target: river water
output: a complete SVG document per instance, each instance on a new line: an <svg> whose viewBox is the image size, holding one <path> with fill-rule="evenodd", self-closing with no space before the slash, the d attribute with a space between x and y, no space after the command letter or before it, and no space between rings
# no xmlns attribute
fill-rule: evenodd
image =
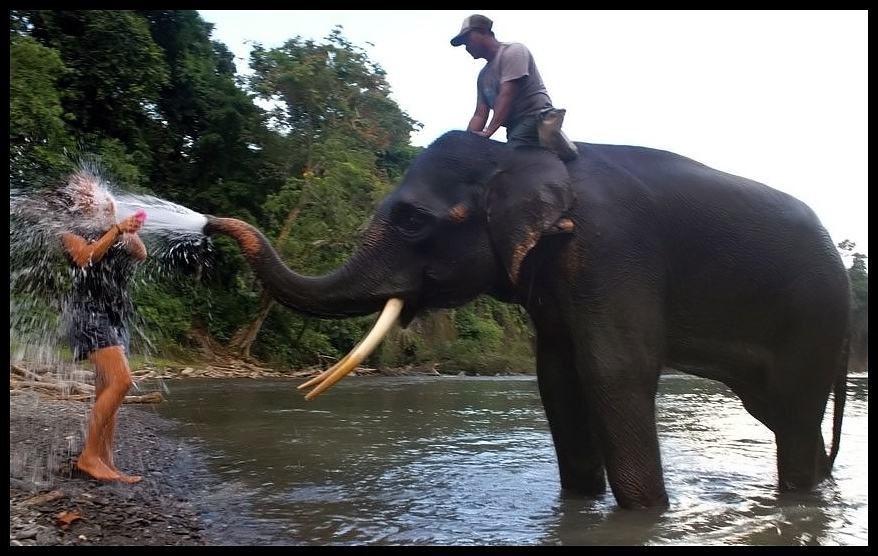
<svg viewBox="0 0 878 556"><path fill-rule="evenodd" d="M686 375L663 375L658 400L658 428L670 508L664 511L635 512L618 509L610 492L595 500L562 495L551 438L534 377L349 377L310 403L295 388L301 380L229 380L191 379L166 383L168 400L158 412L181 423L177 434L204 447L210 471L221 478L222 486L195 496L209 511L205 517L219 543L233 545L355 544L378 545L868 545L868 375L850 376L841 447L831 479L810 495L777 493L774 436L746 412L738 399L721 383ZM823 427L827 446L831 437L831 400Z"/></svg>

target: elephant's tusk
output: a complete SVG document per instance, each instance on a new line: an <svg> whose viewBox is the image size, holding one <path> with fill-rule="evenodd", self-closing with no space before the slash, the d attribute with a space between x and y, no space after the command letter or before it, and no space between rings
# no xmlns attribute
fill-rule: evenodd
<svg viewBox="0 0 878 556"><path fill-rule="evenodd" d="M375 349L399 317L403 307L403 301L398 298L391 298L387 302L375 324L368 334L352 351L334 366L309 382L316 382L320 379L319 384L305 396L306 400L311 400L343 378L353 370Z"/></svg>
<svg viewBox="0 0 878 556"><path fill-rule="evenodd" d="M338 367L346 362L350 357L351 351L347 355L338 361L330 368L322 372L317 376L313 377L296 388L301 390L320 383L321 382ZM356 345L354 350L362 343Z"/></svg>
<svg viewBox="0 0 878 556"><path fill-rule="evenodd" d="M371 330L370 333L353 348L349 353L339 360L330 368L313 377L296 388L301 390L322 382L331 374L349 361L351 357L370 336L372 332ZM382 311L382 315L387 307L393 299L390 299ZM371 352L374 348L368 350ZM378 322L374 327L373 325L373 331ZM401 300L395 300L401 302ZM381 317L379 314L379 320Z"/></svg>

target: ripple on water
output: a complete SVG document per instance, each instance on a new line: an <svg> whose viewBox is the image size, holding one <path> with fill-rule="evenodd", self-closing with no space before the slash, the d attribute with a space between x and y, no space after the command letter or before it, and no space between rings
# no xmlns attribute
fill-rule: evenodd
<svg viewBox="0 0 878 556"><path fill-rule="evenodd" d="M835 480L819 488L818 495L782 496L777 493L774 439L769 430L753 419L723 386L701 379L673 380L660 389L658 416L662 457L671 507L663 513L621 511L610 492L596 499L575 498L561 492L555 454L535 382L451 380L392 382L385 389L383 379L373 378L348 388L344 383L321 406L329 415L313 415L306 411L290 412L287 419L277 419L277 408L290 409L289 400L259 412L253 431L274 425L275 434L240 434L240 447L230 442L227 424L199 422L199 432L216 425L227 460L250 468L234 477L247 487L239 494L251 501L256 518L246 522L263 527L263 543L307 544L566 545L742 544L747 545L865 544L867 540L867 383L855 387L847 406L842 450L834 470ZM226 531L230 537L249 538L254 526L244 532Z"/></svg>

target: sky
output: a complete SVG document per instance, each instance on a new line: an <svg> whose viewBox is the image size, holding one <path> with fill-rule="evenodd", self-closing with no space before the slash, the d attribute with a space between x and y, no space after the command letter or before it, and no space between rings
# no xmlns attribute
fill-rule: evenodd
<svg viewBox="0 0 878 556"><path fill-rule="evenodd" d="M296 36L321 41L339 24L345 37L385 70L394 101L424 127L412 136L412 143L424 147L448 130L465 128L475 108L476 77L486 60L473 60L463 46L455 48L449 42L469 14L482 13L492 19L497 40L524 43L532 53L555 107L567 109L563 130L574 141L645 146L671 151L715 168L764 183L801 199L814 210L836 243L848 238L856 243L856 251L868 255L867 160L868 130L868 11L571 11L479 10L469 10L250 10L198 10L204 20L214 24L212 38L225 44L235 55L239 73L248 73L247 62L253 42L271 49ZM506 140L502 129L492 138Z"/></svg>

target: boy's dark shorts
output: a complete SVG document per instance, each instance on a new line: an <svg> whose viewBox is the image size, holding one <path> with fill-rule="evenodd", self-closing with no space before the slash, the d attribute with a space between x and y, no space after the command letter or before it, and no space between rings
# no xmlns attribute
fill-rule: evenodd
<svg viewBox="0 0 878 556"><path fill-rule="evenodd" d="M80 361L88 358L89 354L99 349L115 346L123 346L126 357L129 355L130 335L126 325L116 319L111 319L106 313L98 312L79 312L73 316L69 334L69 338L73 352L74 360Z"/></svg>

